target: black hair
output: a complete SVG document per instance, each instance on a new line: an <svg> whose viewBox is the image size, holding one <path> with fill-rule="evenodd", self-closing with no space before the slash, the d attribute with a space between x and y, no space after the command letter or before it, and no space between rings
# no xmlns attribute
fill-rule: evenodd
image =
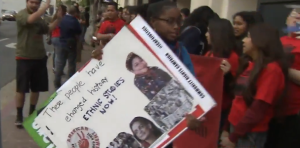
<svg viewBox="0 0 300 148"><path fill-rule="evenodd" d="M126 63L126 67L129 71L133 71L133 69L132 62L134 58L138 58L143 59L138 55L136 54L131 52L127 57Z"/></svg>
<svg viewBox="0 0 300 148"><path fill-rule="evenodd" d="M129 14L132 15L137 15L138 13L138 6L126 6L124 9L128 10Z"/></svg>
<svg viewBox="0 0 300 148"><path fill-rule="evenodd" d="M237 13L233 16L233 20L238 16L240 16L246 23L246 31L241 35L237 37L236 36L236 40L237 50L236 50L238 55L241 55L242 53L243 48L243 44L242 40L246 37L250 28L255 25L255 24L264 22L263 18L260 13L259 13L255 11L242 11Z"/></svg>
<svg viewBox="0 0 300 148"><path fill-rule="evenodd" d="M124 8L123 7L119 7L118 11L123 11Z"/></svg>
<svg viewBox="0 0 300 148"><path fill-rule="evenodd" d="M251 24L249 25L254 25L255 24L258 23L263 23L264 21L264 19L262 15L260 15L262 14L256 11L252 11L250 12L253 18L253 22L254 24Z"/></svg>
<svg viewBox="0 0 300 148"><path fill-rule="evenodd" d="M159 18L161 14L162 15L167 9L165 8L172 8L176 7L177 9L177 4L175 2L169 1L159 1L161 2L157 2L149 5L147 12L147 19L149 22L151 18Z"/></svg>
<svg viewBox="0 0 300 148"><path fill-rule="evenodd" d="M257 81L262 71L266 68L267 64L272 63L270 62L275 62L279 64L283 74L284 74L285 84L287 87L288 77L288 69L289 67L287 62L286 55L284 52L283 47L281 43L278 30L270 25L263 23L259 23L251 27L249 31L251 37L251 41L258 50L258 55L253 68L250 73L248 83L243 93L244 100L248 108L252 104L255 98L254 98L256 91ZM286 93L286 87L285 87L284 91L279 95L275 96L277 101L274 104L276 116L277 117L281 116L281 106ZM237 73L237 77L241 75L246 68L248 67L249 63L249 58L245 57L248 55L241 56L239 63L239 67Z"/></svg>
<svg viewBox="0 0 300 148"><path fill-rule="evenodd" d="M253 18L253 13L252 13L248 11L242 11L237 13L233 16L233 20L238 16L240 16L246 23L247 30L245 34L243 34L243 37L247 34L250 27L251 25L252 27L255 23L254 16Z"/></svg>
<svg viewBox="0 0 300 148"><path fill-rule="evenodd" d="M114 6L116 8L114 9L118 11L118 4L115 2L109 2L105 4L108 6Z"/></svg>
<svg viewBox="0 0 300 148"><path fill-rule="evenodd" d="M230 21L226 19L221 19L217 18L219 19L211 19L208 26L209 30L211 44L210 46L210 50L209 54L213 54L215 57L224 58L229 58L232 52L236 50L236 45L234 31L233 27ZM232 97L234 96L233 91L234 85L234 81L235 81L234 77L231 73L227 73L224 77L224 80L223 91L228 93Z"/></svg>
<svg viewBox="0 0 300 148"><path fill-rule="evenodd" d="M154 135L154 136L158 138L164 133L156 126L155 126L153 122L146 118L142 117L135 117L130 123L130 128L132 131L132 126L135 122L139 122L145 125L150 124L152 128L152 131L150 133ZM135 138L136 139L140 142L142 142L142 140L137 137L135 136L137 135L133 135ZM132 132L133 134L133 131Z"/></svg>
<svg viewBox="0 0 300 148"><path fill-rule="evenodd" d="M211 51L214 55L214 56L222 58L229 58L230 55L232 50L235 50L236 46L235 41L234 30L230 21L226 19L211 19L208 26L209 30L210 37L211 43Z"/></svg>
<svg viewBox="0 0 300 148"><path fill-rule="evenodd" d="M181 13L183 13L187 18L190 14L190 10L187 8L183 8L182 10L181 8Z"/></svg>
<svg viewBox="0 0 300 148"><path fill-rule="evenodd" d="M65 5L61 5L59 6L62 10L63 14L66 14L67 10L67 7ZM57 10L53 17L51 21L52 22L54 22L57 18L57 12L58 12Z"/></svg>
<svg viewBox="0 0 300 148"><path fill-rule="evenodd" d="M183 25L182 30L187 27L190 26L195 26L199 28L205 35L207 27L210 19L215 18L219 18L219 16L208 6L202 6L197 8L184 20L184 21Z"/></svg>
<svg viewBox="0 0 300 148"><path fill-rule="evenodd" d="M144 4L140 6L137 6L137 13L145 20L149 19L148 18L147 15L147 11L149 6L148 2L147 4Z"/></svg>

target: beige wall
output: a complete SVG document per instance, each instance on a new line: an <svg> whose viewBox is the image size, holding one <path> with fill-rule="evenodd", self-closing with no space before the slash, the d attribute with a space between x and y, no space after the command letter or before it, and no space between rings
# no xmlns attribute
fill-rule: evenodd
<svg viewBox="0 0 300 148"><path fill-rule="evenodd" d="M256 11L257 9L257 4L258 0L230 0L228 6L235 6L231 9L231 7L228 10L225 16L227 17L225 18L230 18L236 13L240 11Z"/></svg>
<svg viewBox="0 0 300 148"><path fill-rule="evenodd" d="M191 1L189 0L177 0L177 5L180 9L185 8L190 8L191 4Z"/></svg>

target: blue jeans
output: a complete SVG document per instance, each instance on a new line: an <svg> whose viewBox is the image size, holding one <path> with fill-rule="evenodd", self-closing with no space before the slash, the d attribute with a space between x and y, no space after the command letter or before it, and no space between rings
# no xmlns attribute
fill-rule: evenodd
<svg viewBox="0 0 300 148"><path fill-rule="evenodd" d="M75 47L74 50L72 47L72 49L67 46L62 46L64 45L60 46L54 51L56 52L55 55L55 76L54 85L57 90L62 85L61 82L61 78L63 74L63 71L67 61L68 61L68 78L72 77L76 72L76 58L77 54L76 49L76 46L72 46Z"/></svg>
<svg viewBox="0 0 300 148"><path fill-rule="evenodd" d="M82 32L80 36L80 41L84 42L84 39L87 28L86 26L81 26Z"/></svg>
<svg viewBox="0 0 300 148"><path fill-rule="evenodd" d="M60 44L59 41L59 37L55 37L51 39L52 45L54 46L53 59L53 68L55 68L55 49L59 48Z"/></svg>
<svg viewBox="0 0 300 148"><path fill-rule="evenodd" d="M236 148L264 148L265 146L265 145L267 138L267 132L250 132L252 133L247 133L245 136L245 137L239 139L237 143L236 144ZM234 128L231 124L231 129L229 130L233 131L234 129Z"/></svg>

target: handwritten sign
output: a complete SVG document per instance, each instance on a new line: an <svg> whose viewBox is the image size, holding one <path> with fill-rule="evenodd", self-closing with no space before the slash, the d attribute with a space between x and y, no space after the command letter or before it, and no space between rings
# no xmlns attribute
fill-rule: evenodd
<svg viewBox="0 0 300 148"><path fill-rule="evenodd" d="M62 86L57 93L56 98L46 106L38 116L35 121L58 148L95 148L118 147L146 148L151 147L163 147L162 143L166 141L170 142L186 129L184 121L186 113L192 113L200 117L210 110L215 104L215 102L201 85L168 47L147 24L142 18L138 16L129 27L124 27L103 49L104 55L103 59L99 61L93 59Z"/></svg>

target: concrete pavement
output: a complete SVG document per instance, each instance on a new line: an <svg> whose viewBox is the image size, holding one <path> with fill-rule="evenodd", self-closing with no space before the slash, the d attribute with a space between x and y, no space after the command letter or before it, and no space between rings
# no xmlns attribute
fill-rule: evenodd
<svg viewBox="0 0 300 148"><path fill-rule="evenodd" d="M17 31L16 22L12 21L3 21L0 27L0 71L1 75L0 80L0 88L12 81L15 77L16 68L15 53L15 46L17 42ZM50 52L54 50L53 49L51 45L45 44L46 51ZM44 39L46 38L44 35Z"/></svg>
<svg viewBox="0 0 300 148"><path fill-rule="evenodd" d="M3 148L39 148L34 142L32 138L28 135L26 131L15 128L14 124L16 112L15 107L14 100L16 83L15 80L12 81L0 89L0 93L1 103L1 116L2 142ZM49 83L49 92L41 93L40 96L39 104L43 103L51 94L55 91L53 85L54 75L52 71L52 57L49 57L47 67L48 67ZM85 46L85 50L82 51L82 62L76 64L78 69L86 63L90 59L90 55L92 48L88 46ZM15 64L8 63L10 68L4 69L5 70L11 70L6 74L12 76L7 76L4 78L8 78L15 79ZM6 60L12 62L14 61L14 55L9 57L13 59L5 59L0 63L1 73L1 78L3 74L3 70L4 63L8 64ZM29 110L29 100L28 102L29 94L26 97L26 104L24 108L24 116L27 117ZM0 42L0 60L2 59L1 52L3 50ZM46 49L50 49L47 46ZM4 49L5 51L9 49ZM13 51L15 49L10 49ZM8 80L4 80L7 82ZM0 39L1 41L1 36Z"/></svg>
<svg viewBox="0 0 300 148"><path fill-rule="evenodd" d="M16 62L14 56L15 58L15 50L14 45L16 44L17 38L16 23L14 22L7 21L3 21L0 27L0 73L1 77L0 78L0 88L2 87L13 80L15 77Z"/></svg>

